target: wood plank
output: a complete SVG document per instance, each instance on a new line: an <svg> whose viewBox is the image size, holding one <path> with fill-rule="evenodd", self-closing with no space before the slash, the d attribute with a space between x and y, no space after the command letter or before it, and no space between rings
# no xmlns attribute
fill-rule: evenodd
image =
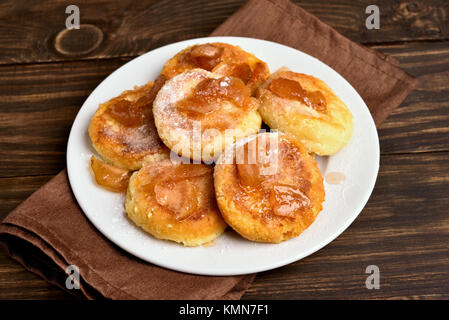
<svg viewBox="0 0 449 320"><path fill-rule="evenodd" d="M65 166L65 160L66 144L72 123L80 107L93 89L109 74L128 60L126 59L115 59L104 61L98 61L10 66L0 67L0 99L2 103L0 110L0 176L15 176L55 174Z"/></svg>
<svg viewBox="0 0 449 320"><path fill-rule="evenodd" d="M39 64L0 66L0 97L2 104L0 111L0 177L8 177L34 175L53 175L65 167L65 158L66 144L71 125L78 110L92 90L109 74L130 59L113 59L106 60L63 62L47 64ZM402 153L449 150L449 41L440 43L417 43L389 46L380 46L374 47L398 58L403 68L420 79L418 87L379 129L382 154Z"/></svg>
<svg viewBox="0 0 449 320"><path fill-rule="evenodd" d="M4 178L0 179L0 188L1 192L0 203L0 221L4 219L9 212L10 212L18 205L24 200L30 196L34 191L38 189L52 178L52 176L31 176L27 177L18 177Z"/></svg>
<svg viewBox="0 0 449 320"><path fill-rule="evenodd" d="M373 194L364 210L352 225L339 237L320 251L300 261L278 269L259 274L244 299L309 299L313 298L332 299L352 299L449 298L449 213L449 195L447 188L449 181L449 152L407 155L390 155L382 157L379 177ZM377 265L380 270L380 290L367 290L364 282L368 276L365 272L367 265Z"/></svg>
<svg viewBox="0 0 449 320"><path fill-rule="evenodd" d="M386 0L379 0L375 1L367 0L343 1L301 1L294 1L326 23L332 26L338 31L352 40L361 43L375 43L422 40L443 40L449 38L449 26L448 22L449 6L448 1L432 0L404 1ZM378 5L380 13L380 29L376 30L368 30L365 25L365 21L368 16L365 12L367 6L374 4Z"/></svg>
<svg viewBox="0 0 449 320"><path fill-rule="evenodd" d="M154 0L138 1L124 0L120 1L102 0L96 1L80 0L76 2L80 10L80 24L90 25L72 32L64 32L62 38L57 36L65 29L65 21L68 16L65 12L66 7L73 3L67 0L55 2L50 0L35 2L10 0L0 2L0 64L58 61L78 59L91 59L136 56L163 45L190 38L206 36L243 4L246 0L222 0L218 1L198 0L193 1L177 0ZM376 2L381 11L381 28L377 30L368 30L365 26L366 13L365 8L373 2L369 0L346 1L340 0L331 2L322 0L314 1L294 0L300 5L354 41L365 43L376 43L392 41L429 40L448 39L449 35L449 6L445 0L419 0L411 2L400 2L392 0L380 0Z"/></svg>
<svg viewBox="0 0 449 320"><path fill-rule="evenodd" d="M245 296L246 299L283 299L330 298L334 299L353 298L449 298L449 249L447 245L449 238L449 195L447 188L449 181L449 152L400 155L382 155L379 177L373 194L364 210L356 220L340 237L318 252L300 261L278 269L259 274ZM4 253L0 253L0 298L63 298L63 292L28 273L20 266L11 262ZM0 202L0 206L18 204L33 191L39 183L45 183L47 177L27 177L14 182L9 178L0 178L1 191L9 184L8 200ZM381 290L366 290L365 285L366 276L365 270L368 265L378 265L381 273ZM7 213L6 209L2 209L2 217Z"/></svg>
<svg viewBox="0 0 449 320"><path fill-rule="evenodd" d="M30 272L7 256L6 252L0 249L0 299L45 299L60 300L75 299L75 297L69 293L64 291L56 286L48 283L36 275Z"/></svg>
<svg viewBox="0 0 449 320"><path fill-rule="evenodd" d="M414 152L443 151L448 150L449 144L449 42L441 42L439 43L412 43L390 46L373 46L372 48L393 56L399 60L401 68L418 78L419 82L416 88L379 128L379 135L382 154Z"/></svg>

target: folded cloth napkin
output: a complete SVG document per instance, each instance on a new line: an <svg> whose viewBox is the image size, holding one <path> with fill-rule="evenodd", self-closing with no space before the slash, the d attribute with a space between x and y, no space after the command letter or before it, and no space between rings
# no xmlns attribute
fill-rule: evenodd
<svg viewBox="0 0 449 320"><path fill-rule="evenodd" d="M114 299L239 299L253 280L255 275L224 277L197 276L172 271L149 264L125 252L104 238L89 222L79 207L71 192L65 169L32 195L7 216L0 226L0 241L12 258L50 282L66 289L67 276L65 272L67 265L77 265L80 273L80 290L69 290L87 298L104 297ZM296 48L321 60L336 70L352 84L365 100L377 125L381 123L393 109L397 107L414 88L416 80L399 69L394 59L361 46L347 39L330 27L288 0L250 0L211 34L215 36L224 35L244 36L270 40Z"/></svg>

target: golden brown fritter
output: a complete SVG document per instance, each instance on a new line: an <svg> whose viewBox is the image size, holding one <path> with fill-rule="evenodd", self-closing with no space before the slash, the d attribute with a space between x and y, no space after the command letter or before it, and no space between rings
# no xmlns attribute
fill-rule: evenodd
<svg viewBox="0 0 449 320"><path fill-rule="evenodd" d="M267 64L252 54L245 51L238 46L218 42L214 43L199 44L187 48L178 53L165 64L162 71L162 75L169 79L179 74L192 69L199 68L219 74L227 76L239 77L253 92L266 80L270 73Z"/></svg>
<svg viewBox="0 0 449 320"><path fill-rule="evenodd" d="M162 161L147 164L132 175L127 192L125 206L129 218L138 226L157 238L174 241L189 246L198 246L211 241L223 233L226 227L216 204L213 188L213 168L203 164L189 164L175 163L167 159Z"/></svg>
<svg viewBox="0 0 449 320"><path fill-rule="evenodd" d="M106 162L118 167L130 170L136 170L142 167L144 160L148 161L157 160L168 157L169 151L159 138L154 123L152 108L153 101L160 87L164 81L160 78L155 82L150 82L144 86L138 87L133 90L124 91L121 95L101 104L91 120L89 127L89 134L94 147Z"/></svg>
<svg viewBox="0 0 449 320"><path fill-rule="evenodd" d="M316 163L304 148L292 139L281 133L260 133L260 134L238 142L231 148L221 155L214 171L214 181L216 196L221 213L227 224L244 237L253 241L277 243L297 236L311 225L321 210L325 195L322 177Z"/></svg>
<svg viewBox="0 0 449 320"><path fill-rule="evenodd" d="M259 88L258 95L260 102L259 112L267 125L273 129L278 129L289 134L305 147L309 152L321 155L330 155L334 154L348 143L352 135L353 129L353 119L352 114L340 98L336 96L329 86L321 80L312 76L290 71L286 68L282 68L270 76L266 83Z"/></svg>

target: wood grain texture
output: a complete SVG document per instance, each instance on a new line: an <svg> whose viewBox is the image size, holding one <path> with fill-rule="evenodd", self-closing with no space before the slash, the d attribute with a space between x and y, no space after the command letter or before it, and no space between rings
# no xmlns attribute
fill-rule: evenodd
<svg viewBox="0 0 449 320"><path fill-rule="evenodd" d="M52 176L47 175L45 176L32 176L22 177L4 178L0 179L0 188L1 192L0 205L0 221L4 219L9 212L11 211L24 200L29 197L32 193L43 185L50 180Z"/></svg>
<svg viewBox="0 0 449 320"><path fill-rule="evenodd" d="M80 10L81 24L91 25L100 30L103 34L101 43L92 50L81 50L90 40L91 33L73 32L66 39L68 43L72 42L73 54L66 51L62 53L55 48L55 40L58 34L65 29L65 21L68 16L64 9L73 2L67 0L59 1L36 1L16 0L14 1L1 1L0 7L0 64L40 62L71 60L75 57L86 59L108 58L139 55L160 46L182 40L197 37L206 36L245 2L244 0L223 0L219 1L197 0L193 1L177 0L116 1L110 0L80 0L76 2ZM365 23L366 17L365 8L374 3L370 0L344 1L317 1L298 0L294 1L354 41L365 43L373 43L418 40L440 40L449 38L449 6L446 0L424 0L408 1L382 0L376 1L381 13L381 28L377 30L367 30Z"/></svg>
<svg viewBox="0 0 449 320"><path fill-rule="evenodd" d="M74 296L53 285L48 283L36 275L27 270L7 256L6 252L0 249L0 299L44 299L61 300L74 299Z"/></svg>
<svg viewBox="0 0 449 320"><path fill-rule="evenodd" d="M431 43L423 43L415 42L405 44L385 46L373 46L373 48L395 57L400 63L400 67L418 78L419 82L416 88L379 128L379 135L382 154L439 151L448 150L449 144L449 42Z"/></svg>

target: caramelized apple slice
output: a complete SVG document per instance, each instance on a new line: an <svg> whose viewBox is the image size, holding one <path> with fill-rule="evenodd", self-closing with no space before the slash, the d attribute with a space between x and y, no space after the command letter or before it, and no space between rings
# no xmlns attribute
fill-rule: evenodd
<svg viewBox="0 0 449 320"><path fill-rule="evenodd" d="M238 78L232 78L226 76L218 79L212 78L208 78L203 80L198 83L191 94L177 103L177 107L182 110L203 114L206 114L217 110L221 106L221 102L225 101L229 101L242 108L248 103L250 95L250 89Z"/></svg>
<svg viewBox="0 0 449 320"><path fill-rule="evenodd" d="M310 204L310 199L298 187L285 185L274 185L271 191L270 196L270 202L272 206L274 215L283 216L294 217L297 211L302 208L308 207Z"/></svg>
<svg viewBox="0 0 449 320"><path fill-rule="evenodd" d="M247 85L251 87L254 90L258 88L258 86L262 84L270 74L268 68L265 64L261 62L257 62L253 67L251 74L251 76L247 83Z"/></svg>
<svg viewBox="0 0 449 320"><path fill-rule="evenodd" d="M220 47L217 47L211 44L204 44L202 45L197 45L192 48L189 54L196 62L197 65L201 68L210 71L220 62L220 57L222 56L224 49Z"/></svg>
<svg viewBox="0 0 449 320"><path fill-rule="evenodd" d="M215 46L211 44L204 44L200 45L197 45L192 48L190 52L191 56L196 58L201 57L209 57L209 58L221 56L223 52L223 48Z"/></svg>
<svg viewBox="0 0 449 320"><path fill-rule="evenodd" d="M222 63L218 65L213 69L213 73L217 73L225 76L234 77L241 79L245 84L251 79L252 75L252 71L250 67L247 63L239 63L241 64L233 63Z"/></svg>
<svg viewBox="0 0 449 320"><path fill-rule="evenodd" d="M256 187L264 181L264 178L261 174L258 162L257 155L257 140L252 140L241 146L237 146L235 159L236 163L237 171L240 181L241 185L245 186Z"/></svg>
<svg viewBox="0 0 449 320"><path fill-rule="evenodd" d="M327 107L326 100L324 96L320 91L316 91L310 92L304 89L299 82L281 77L282 78L277 78L272 81L269 86L268 89L276 95L282 98L299 101L305 104L305 105L318 111L318 112L325 113L327 112Z"/></svg>
<svg viewBox="0 0 449 320"><path fill-rule="evenodd" d="M159 204L175 213L178 220L182 220L192 214L197 208L197 199L196 190L192 183L188 180L180 180L178 181L163 181L156 184L154 189L156 200Z"/></svg>
<svg viewBox="0 0 449 320"><path fill-rule="evenodd" d="M277 173L278 165L278 144L276 138L266 139L264 135L254 140L252 140L242 146L237 147L236 152L236 164L241 183L243 185L255 187L262 183L263 181L271 179Z"/></svg>
<svg viewBox="0 0 449 320"><path fill-rule="evenodd" d="M94 156L91 156L91 167L93 171L95 178L96 182L100 185L111 191L116 192L123 192L127 189L129 181L130 175L130 171L110 165L106 163Z"/></svg>
<svg viewBox="0 0 449 320"><path fill-rule="evenodd" d="M260 175L259 168L257 164L237 164L237 169L241 184L245 186L256 187L261 184L264 180L264 176Z"/></svg>

